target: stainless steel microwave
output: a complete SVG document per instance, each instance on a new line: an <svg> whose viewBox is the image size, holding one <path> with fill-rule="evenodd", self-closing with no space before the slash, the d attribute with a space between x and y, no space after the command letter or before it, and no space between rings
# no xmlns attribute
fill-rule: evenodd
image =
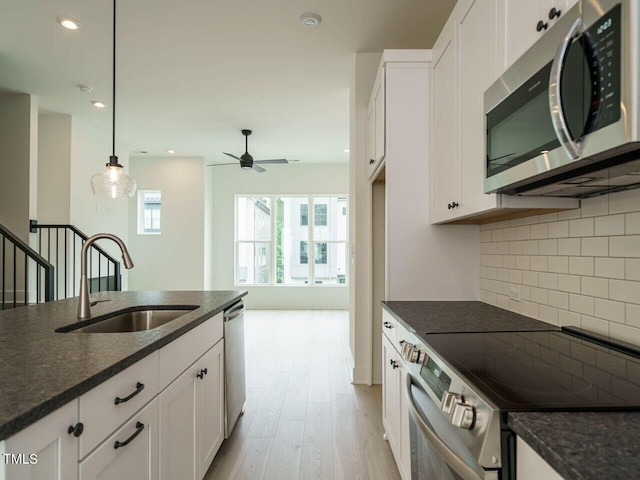
<svg viewBox="0 0 640 480"><path fill-rule="evenodd" d="M508 194L562 196L581 198L620 190L640 187L640 0L582 0L563 15L552 28L502 75L484 94L486 134L485 192L499 192Z"/></svg>

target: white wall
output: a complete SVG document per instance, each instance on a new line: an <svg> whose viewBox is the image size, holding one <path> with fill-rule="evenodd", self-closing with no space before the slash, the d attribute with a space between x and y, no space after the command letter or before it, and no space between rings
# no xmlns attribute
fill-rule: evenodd
<svg viewBox="0 0 640 480"><path fill-rule="evenodd" d="M481 226L481 246L480 300L556 325L573 325L640 346L640 189L582 200L580 209L490 224ZM508 298L512 288L520 290L522 301L518 302Z"/></svg>
<svg viewBox="0 0 640 480"><path fill-rule="evenodd" d="M350 92L350 189L351 193L350 210L350 252L351 256L350 311L350 327L349 331L351 356L349 360L352 371L352 378L355 383L370 383L372 379L372 363L373 359L372 340L372 308L371 303L372 277L371 254L371 206L372 200L371 187L367 179L366 158L366 129L368 104L371 91L381 57L381 53L359 53L354 56L354 70Z"/></svg>
<svg viewBox="0 0 640 480"><path fill-rule="evenodd" d="M38 195L37 220L41 223L55 223L66 224L70 222L71 168L71 158L72 116L63 114L47 114L38 116L39 127L38 132Z"/></svg>
<svg viewBox="0 0 640 480"><path fill-rule="evenodd" d="M30 216L36 207L37 197L37 179L36 175L37 167L37 100L33 96L25 94L0 94L0 222L23 240L28 242L29 220Z"/></svg>
<svg viewBox="0 0 640 480"><path fill-rule="evenodd" d="M234 286L234 194L347 194L349 187L349 166L345 164L304 164L292 163L288 165L269 165L267 172L259 174L253 171L245 171L236 166L214 167L207 167L207 177L211 181L206 186L211 189L210 201L213 219L209 233L212 239L211 256L212 261L207 264L211 281L206 288L221 289L230 289L239 288L249 290L249 295L244 299L248 308L273 309L348 309L349 288L334 286L244 286L238 287Z"/></svg>
<svg viewBox="0 0 640 480"><path fill-rule="evenodd" d="M202 290L204 286L204 238L205 233L204 220L205 203L204 196L204 166L202 158L145 158L137 157L130 160L130 175L137 180L138 190L160 190L162 194L161 219L161 235L138 235L137 230L137 195L129 201L129 251L136 266L129 272L129 290Z"/></svg>

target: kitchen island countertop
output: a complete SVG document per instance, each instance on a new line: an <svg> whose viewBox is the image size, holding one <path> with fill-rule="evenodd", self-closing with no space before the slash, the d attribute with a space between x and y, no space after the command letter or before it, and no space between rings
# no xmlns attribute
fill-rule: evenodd
<svg viewBox="0 0 640 480"><path fill-rule="evenodd" d="M170 342L236 302L245 295L247 291L183 291L157 292L104 292L92 295L98 299L110 298L107 302L99 303L91 308L93 319L127 308L141 306L198 306L170 322L148 331L118 333L57 333L56 329L76 322L77 298L49 302L0 311L0 441L23 429Z"/></svg>

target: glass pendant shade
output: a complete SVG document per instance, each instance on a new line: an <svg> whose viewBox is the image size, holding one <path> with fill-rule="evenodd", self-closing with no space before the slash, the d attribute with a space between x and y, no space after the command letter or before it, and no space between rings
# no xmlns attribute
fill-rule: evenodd
<svg viewBox="0 0 640 480"><path fill-rule="evenodd" d="M129 176L123 171L123 167L117 163L117 157L111 157L110 163L106 164L106 170L91 177L91 187L94 195L106 196L114 198L132 197L135 193L137 185L134 179Z"/></svg>

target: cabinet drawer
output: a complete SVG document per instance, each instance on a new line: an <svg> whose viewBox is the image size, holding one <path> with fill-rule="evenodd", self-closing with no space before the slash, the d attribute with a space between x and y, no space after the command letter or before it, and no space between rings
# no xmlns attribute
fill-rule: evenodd
<svg viewBox="0 0 640 480"><path fill-rule="evenodd" d="M223 311L178 338L159 350L159 388L161 392L166 387L200 357L223 337Z"/></svg>
<svg viewBox="0 0 640 480"><path fill-rule="evenodd" d="M136 412L158 394L158 352L156 351L81 396L79 404L79 417L84 426L84 433L79 437L80 443L80 459L85 456L109 435L117 429Z"/></svg>
<svg viewBox="0 0 640 480"><path fill-rule="evenodd" d="M80 480L122 480L126 479L147 480L156 480L159 476L158 420L159 416L158 399L155 399L133 417L84 460L79 464L79 472ZM114 447L118 441L118 448Z"/></svg>
<svg viewBox="0 0 640 480"><path fill-rule="evenodd" d="M382 315L382 330L384 334L390 341L393 346L396 346L396 340L397 320L390 314L385 310L383 310Z"/></svg>

